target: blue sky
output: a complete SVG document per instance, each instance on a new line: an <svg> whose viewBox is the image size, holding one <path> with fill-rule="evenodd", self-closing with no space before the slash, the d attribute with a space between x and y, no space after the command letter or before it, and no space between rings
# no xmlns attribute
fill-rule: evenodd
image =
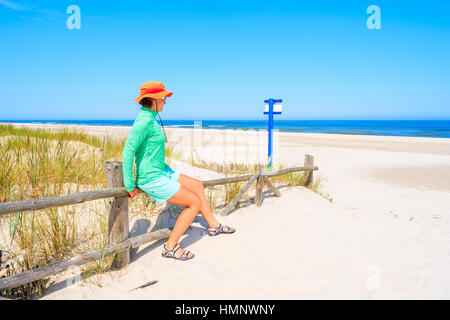
<svg viewBox="0 0 450 320"><path fill-rule="evenodd" d="M284 99L283 114L276 119L450 119L450 4L446 1L322 1L212 1L55 1L0 0L0 120L59 119L98 119L133 120L139 111L139 105L134 102L142 83L152 80L162 81L173 94L161 115L163 119L205 120L210 119L265 119L263 101L269 97ZM81 8L81 30L70 30L66 27L67 7L74 4ZM381 30L369 30L366 25L368 5L377 4L381 10Z"/></svg>

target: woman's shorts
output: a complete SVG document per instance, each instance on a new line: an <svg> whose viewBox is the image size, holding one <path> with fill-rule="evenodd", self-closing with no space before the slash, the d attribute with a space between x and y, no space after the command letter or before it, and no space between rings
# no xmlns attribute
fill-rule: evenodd
<svg viewBox="0 0 450 320"><path fill-rule="evenodd" d="M167 200L173 196L179 189L181 185L177 180L180 174L170 169L166 169L166 175L151 181L149 183L141 185L137 187L145 192L159 203L161 203Z"/></svg>

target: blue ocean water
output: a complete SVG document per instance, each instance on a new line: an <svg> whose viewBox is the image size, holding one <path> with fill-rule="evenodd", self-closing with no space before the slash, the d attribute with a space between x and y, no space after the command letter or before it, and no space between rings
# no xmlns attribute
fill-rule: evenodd
<svg viewBox="0 0 450 320"><path fill-rule="evenodd" d="M450 138L450 120L274 120L274 128L282 132L326 133L392 136L429 137ZM201 120L201 127L207 129L267 129L268 124L267 120ZM0 120L0 122L33 123L78 124L106 126L132 126L135 120ZM199 125L200 121L186 120L163 120L164 127L194 128L195 125Z"/></svg>

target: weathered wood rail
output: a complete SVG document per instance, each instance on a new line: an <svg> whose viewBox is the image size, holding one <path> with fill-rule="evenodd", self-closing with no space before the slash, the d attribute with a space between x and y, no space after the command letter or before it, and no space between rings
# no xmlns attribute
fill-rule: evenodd
<svg viewBox="0 0 450 320"><path fill-rule="evenodd" d="M86 253L80 256L27 271L8 277L0 279L0 290L5 290L23 285L61 272L73 266L79 266L98 259L103 256L115 255L111 268L118 269L124 268L130 261L130 250L148 242L170 237L170 229L163 229L129 238L128 202L127 192L123 184L122 162L105 162L104 168L106 173L108 189L83 192L64 196L4 203L0 203L0 217L7 214L31 211L64 206L100 199L109 199L107 203L109 212L108 227L108 247L99 250ZM280 192L271 182L268 178L294 172L305 171L307 175L305 186L310 187L313 180L313 172L319 168L314 165L313 156L305 155L304 166L283 169L275 172L264 173L262 165L258 167L258 171L254 174L202 181L205 188L206 187L244 181L249 181L242 189L219 214L228 215L236 206L241 197L249 190L252 184L256 182L255 203L259 208L262 204L262 196L264 184L278 197L282 196Z"/></svg>

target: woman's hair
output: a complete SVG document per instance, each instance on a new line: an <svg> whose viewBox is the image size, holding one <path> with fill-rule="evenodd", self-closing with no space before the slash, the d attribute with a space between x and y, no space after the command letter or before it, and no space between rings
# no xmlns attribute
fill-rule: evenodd
<svg viewBox="0 0 450 320"><path fill-rule="evenodd" d="M150 108L154 105L156 105L156 100L147 97L140 100L139 104L145 107ZM164 126L158 112L158 117L160 118L161 124L165 137L166 143L167 141L167 137L164 130Z"/></svg>
<svg viewBox="0 0 450 320"><path fill-rule="evenodd" d="M154 102L154 100L150 98L146 98L148 97L144 98L138 103L141 105L145 107L150 108L153 106Z"/></svg>

